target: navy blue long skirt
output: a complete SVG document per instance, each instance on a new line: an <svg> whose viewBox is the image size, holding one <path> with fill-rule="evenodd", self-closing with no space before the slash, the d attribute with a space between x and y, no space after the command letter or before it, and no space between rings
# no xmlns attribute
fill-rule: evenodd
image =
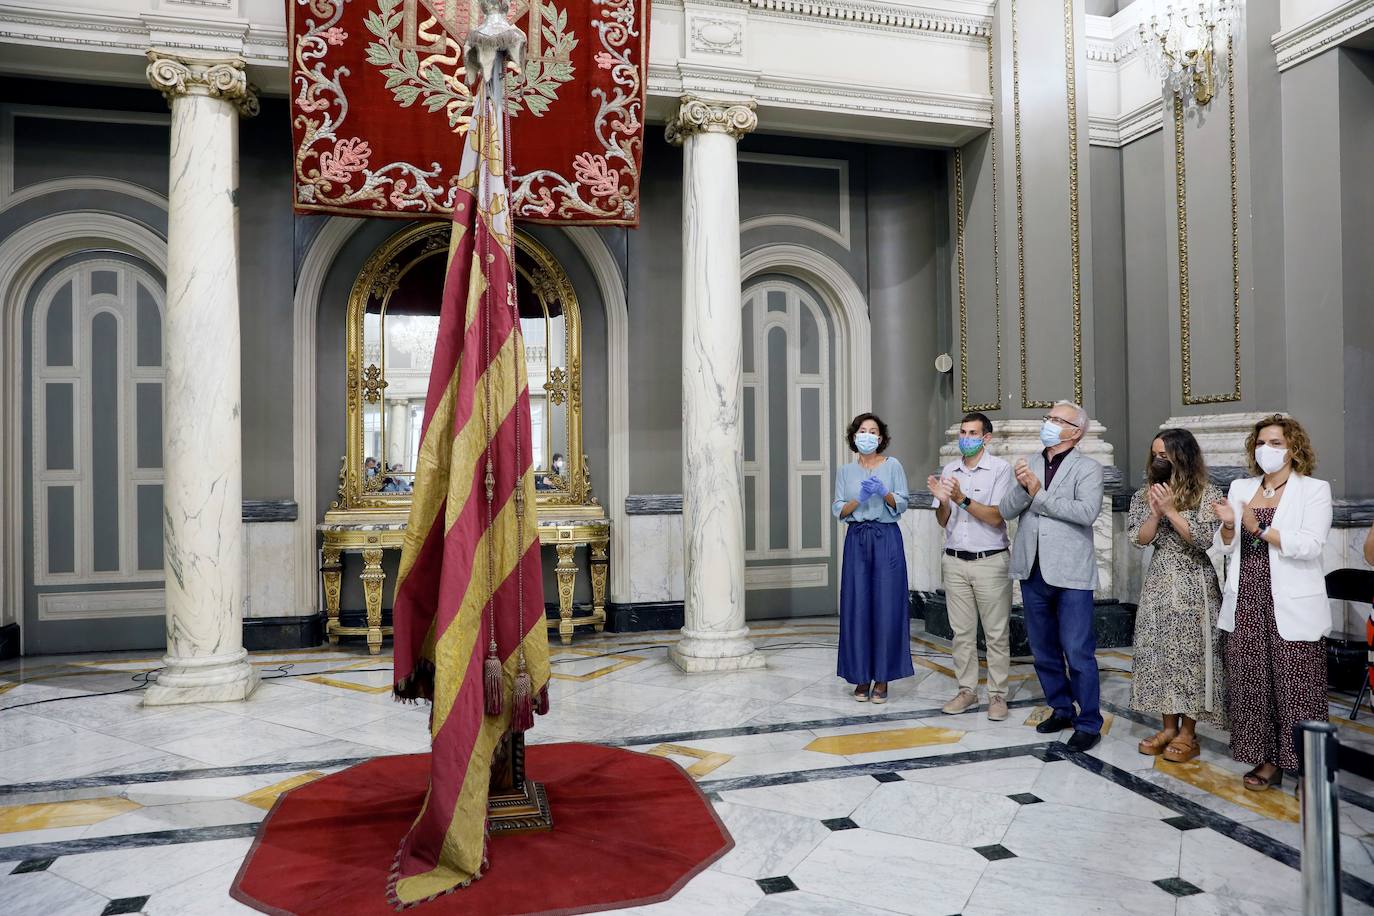
<svg viewBox="0 0 1374 916"><path fill-rule="evenodd" d="M857 685L875 681L891 681L914 675L910 646L908 577L901 532L895 523L859 522L849 524L845 538L840 603L840 627L837 674L849 683Z"/></svg>

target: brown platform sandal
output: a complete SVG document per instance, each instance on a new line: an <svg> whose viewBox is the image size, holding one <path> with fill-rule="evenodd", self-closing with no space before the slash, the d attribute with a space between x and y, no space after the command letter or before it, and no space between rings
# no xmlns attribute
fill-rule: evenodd
<svg viewBox="0 0 1374 916"><path fill-rule="evenodd" d="M1163 753L1168 745L1176 738L1176 732L1173 736L1163 730L1150 737L1139 742L1138 750L1142 755L1157 756Z"/></svg>
<svg viewBox="0 0 1374 916"><path fill-rule="evenodd" d="M1183 763L1198 757L1200 753L1200 744L1195 738L1189 741L1176 737L1164 750L1162 756L1166 761L1174 763Z"/></svg>
<svg viewBox="0 0 1374 916"><path fill-rule="evenodd" d="M1282 768L1278 768L1267 778L1258 776L1258 767L1244 776L1243 781L1244 787L1248 790L1262 792L1282 785L1283 772Z"/></svg>

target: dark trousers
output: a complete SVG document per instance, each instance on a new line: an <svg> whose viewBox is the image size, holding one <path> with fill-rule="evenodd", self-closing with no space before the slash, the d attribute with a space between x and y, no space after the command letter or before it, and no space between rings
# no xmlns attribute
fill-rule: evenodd
<svg viewBox="0 0 1374 916"><path fill-rule="evenodd" d="M1095 734L1100 733L1103 721L1099 705L1099 674L1095 655L1094 606L1092 590L1054 587L1044 582L1037 562L1028 578L1021 581L1026 626L1038 678L1048 704L1055 715L1072 721L1076 730Z"/></svg>

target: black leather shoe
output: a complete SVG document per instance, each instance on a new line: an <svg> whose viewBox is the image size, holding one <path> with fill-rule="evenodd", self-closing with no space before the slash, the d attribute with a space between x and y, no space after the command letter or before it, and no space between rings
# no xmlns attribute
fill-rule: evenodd
<svg viewBox="0 0 1374 916"><path fill-rule="evenodd" d="M1072 726L1072 721L1067 718L1057 716L1053 714L1046 719L1035 726L1037 732L1041 734L1052 734L1063 730Z"/></svg>
<svg viewBox="0 0 1374 916"><path fill-rule="evenodd" d="M1081 752L1085 752L1096 746L1100 741L1100 734L1076 730L1067 743L1070 749Z"/></svg>

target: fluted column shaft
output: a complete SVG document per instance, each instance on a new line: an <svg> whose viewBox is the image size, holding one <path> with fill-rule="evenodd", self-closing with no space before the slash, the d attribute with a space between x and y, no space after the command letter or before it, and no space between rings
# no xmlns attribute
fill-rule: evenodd
<svg viewBox="0 0 1374 916"><path fill-rule="evenodd" d="M714 671L761 667L765 663L750 641L745 623L744 532L742 446L740 419L742 348L737 140L757 125L752 103L711 102L684 96L678 114L668 127L668 140L684 147L683 288L683 448L685 583L685 626L670 656L683 671Z"/></svg>
<svg viewBox="0 0 1374 916"><path fill-rule="evenodd" d="M169 191L167 293L163 326L166 379L164 395L164 541L166 576L167 647L163 670L145 696L146 706L245 699L259 682L242 645L243 567L237 206L237 148L239 115L257 113L257 100L247 84L242 60L205 60L149 50L148 80L168 97L172 110Z"/></svg>

